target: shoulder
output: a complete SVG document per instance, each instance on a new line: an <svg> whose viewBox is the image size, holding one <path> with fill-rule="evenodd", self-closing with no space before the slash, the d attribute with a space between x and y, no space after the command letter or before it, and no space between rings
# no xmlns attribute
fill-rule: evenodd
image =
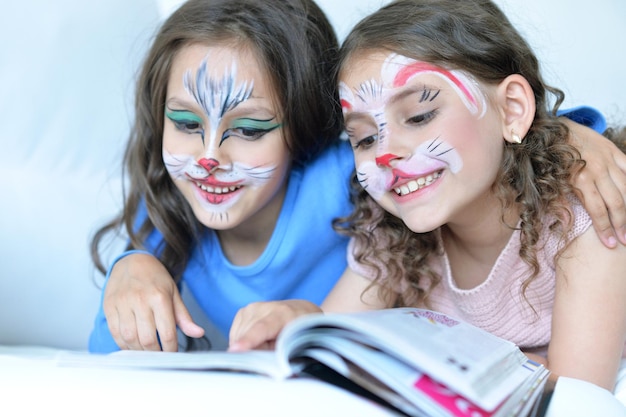
<svg viewBox="0 0 626 417"><path fill-rule="evenodd" d="M545 216L543 233L545 242L544 247L548 259L553 258L574 240L590 229L592 225L592 221L590 216L578 198L574 196L569 196L568 199L570 213L567 215L566 220L569 220L569 224L566 225L567 229L564 236L558 231L551 231L550 226L555 219L551 216Z"/></svg>

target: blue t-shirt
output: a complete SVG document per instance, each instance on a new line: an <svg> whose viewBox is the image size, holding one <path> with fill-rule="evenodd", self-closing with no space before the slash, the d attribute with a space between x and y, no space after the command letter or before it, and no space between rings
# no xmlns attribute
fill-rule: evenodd
<svg viewBox="0 0 626 417"><path fill-rule="evenodd" d="M208 318L226 337L237 310L252 302L287 299L305 299L320 305L346 268L346 251L348 239L337 234L331 227L332 219L350 214L352 207L349 200L349 180L355 166L349 143L342 141L330 148L308 165L292 169L284 202L275 229L263 253L253 264L246 266L235 266L226 259L214 231L205 228L200 244L196 246L183 273L182 280ZM120 350L112 339L101 304L89 342L89 350L93 352L108 352ZM147 245L153 252L161 238L157 231L148 238Z"/></svg>

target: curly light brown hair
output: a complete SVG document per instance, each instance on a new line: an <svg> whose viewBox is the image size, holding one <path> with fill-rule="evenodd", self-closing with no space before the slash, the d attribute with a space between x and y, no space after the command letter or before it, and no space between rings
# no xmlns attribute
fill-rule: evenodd
<svg viewBox="0 0 626 417"><path fill-rule="evenodd" d="M519 74L526 78L535 93L536 113L532 125L522 144L513 144L503 141L504 152L501 168L492 189L505 209L514 206L519 210L519 224L507 225L512 228L519 227L521 239L520 257L530 266L531 274L524 283L524 290L541 269L537 259L537 244L542 230L546 225L563 239L573 220L567 197L576 192L571 184L572 176L585 165L579 152L568 143L568 127L555 115L565 96L562 91L545 83L540 72L538 60L528 44L496 5L488 0L398 0L391 3L361 21L349 34L340 51L338 72L349 66L352 58L371 52L384 50L451 69L465 70L483 84L496 85L512 74ZM355 176L352 181L355 210L349 217L334 221L335 230L356 239L355 259L377 271L375 282L380 283L381 295L391 306L428 304L428 293L441 279L429 265L429 257L443 253L437 232L415 233L408 229L400 219L384 211L359 184ZM549 226L542 223L545 218L555 219ZM385 253L385 261L381 263L378 256ZM622 130L614 136L625 136Z"/></svg>

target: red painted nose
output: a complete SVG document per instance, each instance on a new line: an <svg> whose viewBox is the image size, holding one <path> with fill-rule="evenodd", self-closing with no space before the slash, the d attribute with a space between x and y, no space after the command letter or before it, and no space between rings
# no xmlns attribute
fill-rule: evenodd
<svg viewBox="0 0 626 417"><path fill-rule="evenodd" d="M208 171L212 171L213 169L219 165L219 161L213 158L208 159L206 158L201 158L198 162L200 165Z"/></svg>
<svg viewBox="0 0 626 417"><path fill-rule="evenodd" d="M375 158L375 161L378 166L382 166L391 168L390 163L392 160L397 159L400 157L394 154L386 154Z"/></svg>

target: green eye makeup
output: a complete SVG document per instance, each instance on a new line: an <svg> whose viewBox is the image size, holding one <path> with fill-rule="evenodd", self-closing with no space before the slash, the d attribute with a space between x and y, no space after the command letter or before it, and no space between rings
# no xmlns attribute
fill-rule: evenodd
<svg viewBox="0 0 626 417"><path fill-rule="evenodd" d="M165 113L166 117L173 121L176 125L185 125L196 124L199 126L201 126L203 122L202 118L201 118L194 113L189 111L181 110L172 110L166 109Z"/></svg>
<svg viewBox="0 0 626 417"><path fill-rule="evenodd" d="M263 120L248 118L240 118L233 121L230 127L224 131L221 139L220 144L230 137L237 137L249 141L254 141L260 139L266 134L280 127L283 124L273 121L274 119Z"/></svg>
<svg viewBox="0 0 626 417"><path fill-rule="evenodd" d="M277 128L281 126L281 124L273 121L273 119L266 120L262 120L246 118L242 118L234 121L231 128L236 129L249 129L251 130L268 132Z"/></svg>

